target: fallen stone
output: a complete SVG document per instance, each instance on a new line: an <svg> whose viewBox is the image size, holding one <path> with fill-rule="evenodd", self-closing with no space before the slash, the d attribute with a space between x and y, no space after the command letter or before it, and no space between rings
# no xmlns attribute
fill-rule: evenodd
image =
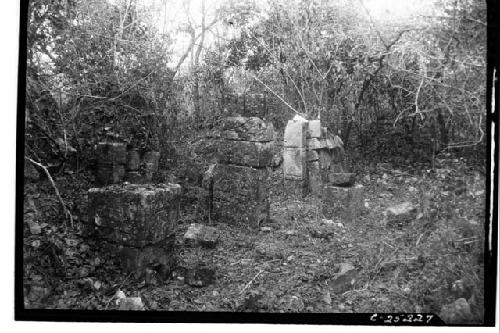
<svg viewBox="0 0 500 333"><path fill-rule="evenodd" d="M284 148L305 148L307 144L306 138L307 136L307 122L301 121L297 121L289 120L285 129L284 136Z"/></svg>
<svg viewBox="0 0 500 333"><path fill-rule="evenodd" d="M273 124L264 122L263 120L257 117L247 117L235 116L233 117L227 117L223 122L221 135L223 139L249 141L264 142L274 141L275 136Z"/></svg>
<svg viewBox="0 0 500 333"><path fill-rule="evenodd" d="M358 273L354 266L349 263L341 263L335 265L335 271L332 278L328 282L329 287L332 292L337 294L341 294L353 288L355 284L357 279Z"/></svg>
<svg viewBox="0 0 500 333"><path fill-rule="evenodd" d="M285 179L289 179L302 180L307 179L307 171L306 148L284 148L283 159L283 165L284 175Z"/></svg>
<svg viewBox="0 0 500 333"><path fill-rule="evenodd" d="M127 151L127 158L126 167L127 171L135 171L139 170L141 159L140 160L140 155L138 151L134 149L132 149Z"/></svg>
<svg viewBox="0 0 500 333"><path fill-rule="evenodd" d="M417 213L417 208L409 202L405 202L400 204L392 206L388 208L384 211L384 216L385 224L390 227L395 226L401 227L416 219Z"/></svg>
<svg viewBox="0 0 500 333"><path fill-rule="evenodd" d="M321 128L321 124L320 120L310 120L308 123L308 137L311 138L320 138L322 135Z"/></svg>
<svg viewBox="0 0 500 333"><path fill-rule="evenodd" d="M264 167L272 165L274 154L274 142L262 142L240 141L220 140L218 146L218 153L219 159L222 163L226 163L249 166L256 167Z"/></svg>
<svg viewBox="0 0 500 333"><path fill-rule="evenodd" d="M92 188L88 191L89 209L89 218L88 223L95 226L95 235L99 238L127 246L140 247L160 242L175 232L178 216L178 203L181 190L180 186L176 184L167 184L149 185L130 184L126 185L113 185L102 188Z"/></svg>
<svg viewBox="0 0 500 333"><path fill-rule="evenodd" d="M195 267L186 269L186 272L184 281L189 285L198 288L202 288L214 283L215 279L215 269L207 267L199 266Z"/></svg>
<svg viewBox="0 0 500 333"><path fill-rule="evenodd" d="M260 231L265 232L271 232L272 230L272 228L270 227L262 227L261 226Z"/></svg>
<svg viewBox="0 0 500 333"><path fill-rule="evenodd" d="M328 175L328 181L331 185L343 187L350 187L354 185L355 179L355 174L353 173L338 173L330 172Z"/></svg>
<svg viewBox="0 0 500 333"><path fill-rule="evenodd" d="M186 246L193 247L199 246L207 248L215 248L218 241L218 236L216 228L196 223L192 223L189 227L184 236L184 243Z"/></svg>
<svg viewBox="0 0 500 333"><path fill-rule="evenodd" d="M473 317L470 306L467 301L463 298L458 298L455 302L442 306L439 316L446 324L467 324L472 321Z"/></svg>
<svg viewBox="0 0 500 333"><path fill-rule="evenodd" d="M118 310L133 311L141 311L145 310L145 307L140 297L126 297L124 298L120 298L119 301Z"/></svg>

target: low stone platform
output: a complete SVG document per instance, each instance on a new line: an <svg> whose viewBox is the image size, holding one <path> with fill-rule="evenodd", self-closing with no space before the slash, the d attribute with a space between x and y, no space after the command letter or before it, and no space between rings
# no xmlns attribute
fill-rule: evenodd
<svg viewBox="0 0 500 333"><path fill-rule="evenodd" d="M138 275L143 274L146 268L158 270L162 275L168 275L175 261L173 247L175 238L174 234L177 226L179 210L179 198L181 190L180 184L160 184L154 185L128 184L126 185L113 185L101 188L92 188L88 191L89 205L89 216L88 223L94 237L108 243L107 250L116 254L120 259L125 269Z"/></svg>

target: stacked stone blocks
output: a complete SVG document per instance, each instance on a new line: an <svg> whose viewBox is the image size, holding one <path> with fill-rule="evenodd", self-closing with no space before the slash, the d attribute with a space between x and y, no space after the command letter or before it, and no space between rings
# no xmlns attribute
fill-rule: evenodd
<svg viewBox="0 0 500 333"><path fill-rule="evenodd" d="M235 116L226 118L223 122L218 154L219 162L213 170L210 194L211 200L209 204L213 209L213 217L218 221L235 224L241 224L251 227L258 227L261 222L269 219L269 167L273 161L275 135L273 126L256 117L247 117Z"/></svg>
<svg viewBox="0 0 500 333"><path fill-rule="evenodd" d="M98 185L102 186L119 183L125 181L132 183L148 183L152 182L154 173L158 171L158 164L161 153L154 151L146 151L141 155L137 149L131 148L127 149L126 144L117 142L99 142L96 147L96 156L97 160L96 173L96 180Z"/></svg>
<svg viewBox="0 0 500 333"><path fill-rule="evenodd" d="M95 237L104 242L108 250L119 257L126 271L133 273L137 276L144 274L147 268L159 271L165 278L172 269L175 262L173 251L175 239L175 233L179 212L178 201L181 188L176 184L164 184L148 185L134 184L120 185L116 184L101 188L92 188L88 191L89 207L89 226L92 230Z"/></svg>

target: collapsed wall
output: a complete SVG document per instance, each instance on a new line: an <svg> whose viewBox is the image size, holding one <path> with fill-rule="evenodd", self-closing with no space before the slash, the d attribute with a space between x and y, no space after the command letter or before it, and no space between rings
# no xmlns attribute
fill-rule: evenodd
<svg viewBox="0 0 500 333"><path fill-rule="evenodd" d="M269 195L269 184L270 172L268 168L272 163L274 152L274 129L272 123L267 123L257 117L247 117L235 116L226 118L223 122L222 127L221 138L218 144L218 164L214 167L209 185L210 191L209 213L217 220L222 222L245 225L251 227L258 227L261 222L269 219L270 210Z"/></svg>
<svg viewBox="0 0 500 333"><path fill-rule="evenodd" d="M363 189L362 185L354 186L355 174L347 171L344 149L342 141L338 136L328 133L327 128L321 126L320 120L307 120L298 116L293 119L289 120L285 129L284 138L283 167L285 192L292 197L305 197L308 193L322 198L322 213L327 218L338 217L352 221L362 209L362 197Z"/></svg>
<svg viewBox="0 0 500 333"><path fill-rule="evenodd" d="M126 143L110 142L101 142L96 145L96 183L100 186L115 184L125 181L138 184L151 183L154 175L158 168L160 153L156 151L146 151L141 155L137 149L131 148L127 149Z"/></svg>
<svg viewBox="0 0 500 333"><path fill-rule="evenodd" d="M316 195L321 196L323 183L328 182L332 173L344 173L345 165L343 150L343 144L339 137L329 134L326 127L321 126L320 120L314 120L308 121L301 117L297 117L289 121L285 129L284 140L283 167L284 171L285 191L289 194L301 197L305 196L309 193Z"/></svg>
<svg viewBox="0 0 500 333"><path fill-rule="evenodd" d="M100 246L107 252L112 254L119 260L126 272L135 274L137 277L149 274L148 272L155 271L165 278L169 275L175 264L176 258L174 249L175 235L179 213L179 199L181 188L179 184L150 184L157 169L160 155L157 151L145 151L141 155L137 149L129 148L124 143L108 142L101 142L96 147L96 183L102 187L88 189L88 209L87 232L92 236L100 240Z"/></svg>

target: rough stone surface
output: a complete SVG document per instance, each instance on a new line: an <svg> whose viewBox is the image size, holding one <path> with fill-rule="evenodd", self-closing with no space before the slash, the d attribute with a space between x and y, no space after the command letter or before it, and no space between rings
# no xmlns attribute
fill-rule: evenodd
<svg viewBox="0 0 500 333"><path fill-rule="evenodd" d="M326 141L321 139L316 138L312 138L307 140L307 146L309 150L314 150L321 149L326 147Z"/></svg>
<svg viewBox="0 0 500 333"><path fill-rule="evenodd" d="M308 150L307 153L307 161L309 162L318 161L320 159L319 154L317 150Z"/></svg>
<svg viewBox="0 0 500 333"><path fill-rule="evenodd" d="M322 133L320 120L310 120L308 123L308 133L310 138L318 138L322 137Z"/></svg>
<svg viewBox="0 0 500 333"><path fill-rule="evenodd" d="M158 243L139 248L133 247L121 247L118 253L122 266L127 273L133 273L135 277L143 277L147 269L153 269L158 272L163 279L168 278L175 267L176 263L176 258L173 247L175 240L173 235L167 239ZM113 251L113 247L109 246L110 250Z"/></svg>
<svg viewBox="0 0 500 333"><path fill-rule="evenodd" d="M416 218L417 212L416 207L409 202L405 202L400 204L389 207L384 212L385 221L387 226L397 226L401 227L407 224Z"/></svg>
<svg viewBox="0 0 500 333"><path fill-rule="evenodd" d="M141 184L145 183L144 177L142 176L140 172L136 171L128 171L126 174L125 180L131 183L136 184Z"/></svg>
<svg viewBox="0 0 500 333"><path fill-rule="evenodd" d="M96 179L98 184L102 185L106 185L115 184L120 182L124 179L125 173L125 166L122 164L114 164L116 165L108 164L100 164L98 163L96 171Z"/></svg>
<svg viewBox="0 0 500 333"><path fill-rule="evenodd" d="M315 195L321 196L322 192L322 185L323 185L322 181L320 165L318 161L313 161L315 162L309 162L308 166L309 192Z"/></svg>
<svg viewBox="0 0 500 333"><path fill-rule="evenodd" d="M215 248L218 240L218 236L216 228L196 223L192 223L189 227L184 236L184 243L186 246L193 247L200 246L208 248Z"/></svg>
<svg viewBox="0 0 500 333"><path fill-rule="evenodd" d="M127 154L126 145L122 143L115 143L101 142L97 144L96 149L97 162L100 164L125 164L126 162Z"/></svg>
<svg viewBox="0 0 500 333"><path fill-rule="evenodd" d="M232 140L267 142L273 141L275 134L273 124L264 122L261 118L255 117L246 117L237 116L233 117L227 117L224 121L222 127L222 138Z"/></svg>
<svg viewBox="0 0 500 333"><path fill-rule="evenodd" d="M133 311L141 311L145 310L145 307L140 297L127 297L125 298L120 298L118 301L118 310Z"/></svg>
<svg viewBox="0 0 500 333"><path fill-rule="evenodd" d="M331 291L337 294L343 293L353 288L355 284L357 279L358 273L354 266L349 263L341 263L335 265L336 271L333 276L328 283Z"/></svg>
<svg viewBox="0 0 500 333"><path fill-rule="evenodd" d="M458 298L455 302L442 306L439 316L446 324L465 324L470 323L473 318L470 306L467 301L463 298Z"/></svg>
<svg viewBox="0 0 500 333"><path fill-rule="evenodd" d="M285 179L289 179L302 180L307 179L307 168L306 149L302 148L286 148L285 146L283 154L283 165L284 175Z"/></svg>
<svg viewBox="0 0 500 333"><path fill-rule="evenodd" d="M355 174L353 173L340 173L330 172L328 175L328 181L331 185L345 187L352 187L355 181Z"/></svg>
<svg viewBox="0 0 500 333"><path fill-rule="evenodd" d="M128 185L114 185L103 188L92 188L88 191L89 205L89 223L94 224L97 237L126 246L141 247L163 241L175 231L178 215L178 199L181 189L179 185L175 184L144 185L130 184Z"/></svg>
<svg viewBox="0 0 500 333"><path fill-rule="evenodd" d="M221 140L218 144L218 150L219 160L224 163L257 167L263 167L272 165L274 154L274 142L261 142L243 141Z"/></svg>
<svg viewBox="0 0 500 333"><path fill-rule="evenodd" d="M135 171L139 170L141 159L140 160L140 155L138 151L134 149L130 149L132 150L127 151L127 160L126 167L127 171Z"/></svg>
<svg viewBox="0 0 500 333"><path fill-rule="evenodd" d="M249 167L230 165L218 164L213 171L213 209L214 217L219 220L224 222L248 225L252 227L258 227L261 222L269 219L269 171L266 169L257 169Z"/></svg>
<svg viewBox="0 0 500 333"><path fill-rule="evenodd" d="M307 136L307 122L301 121L297 121L289 120L285 129L284 136L284 147L293 148L305 148L307 144L306 138Z"/></svg>
<svg viewBox="0 0 500 333"><path fill-rule="evenodd" d="M335 216L340 217L348 222L354 221L361 212L362 214L363 204L363 191L364 187L361 185L357 185L354 187L347 188L334 186L328 184L323 186L322 205L322 209L323 213L326 218L331 218Z"/></svg>
<svg viewBox="0 0 500 333"><path fill-rule="evenodd" d="M241 198L246 197L250 200L256 200L260 201L266 198L269 188L269 171L266 169L259 169L234 165L219 164L214 168L213 175L213 187L214 193L226 193Z"/></svg>

